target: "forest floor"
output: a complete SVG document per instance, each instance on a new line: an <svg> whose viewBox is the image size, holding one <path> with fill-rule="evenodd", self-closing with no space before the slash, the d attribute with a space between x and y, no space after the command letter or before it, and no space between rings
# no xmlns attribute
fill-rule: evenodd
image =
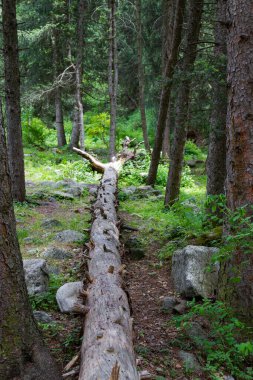
<svg viewBox="0 0 253 380"><path fill-rule="evenodd" d="M54 246L66 249L72 253L72 259L58 260L46 259L52 273L49 293L44 295L31 297L33 309L46 311L53 318L53 323L39 323L47 343L62 369L79 352L82 334L82 321L79 316L68 315L60 313L54 299L56 289L65 282L82 280L81 261L83 246L79 244L56 243L54 239L56 233L64 229L74 229L82 232L88 230L91 217L89 210L94 198L86 192L81 196L73 200L57 199L50 187L41 185L41 183L28 181L27 192L29 203L25 205L16 205L16 213L18 232L22 254L25 259L42 258L47 247ZM171 322L171 316L162 309L163 298L167 296L174 296L169 264L162 266L158 254L162 245L152 228L152 240L151 244L146 245L144 258L137 260L133 260L127 254L126 250L121 259L127 264L127 286L130 297L134 323L134 343L139 371L148 371L152 380L175 379L181 380L192 379L206 379L186 368L178 356L178 351L184 347L175 347L174 343L178 340L178 330ZM147 222L137 214L121 210L119 214L121 221L129 226L138 226L138 231L123 231L123 243L130 235L141 240L145 240ZM46 220L57 220L61 222L61 226L43 230L42 223ZM69 378L76 379L75 375ZM143 204L148 201L143 199Z"/></svg>

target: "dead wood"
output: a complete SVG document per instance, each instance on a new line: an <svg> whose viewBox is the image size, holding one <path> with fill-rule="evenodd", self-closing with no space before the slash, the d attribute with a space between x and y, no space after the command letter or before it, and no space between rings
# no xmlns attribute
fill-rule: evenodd
<svg viewBox="0 0 253 380"><path fill-rule="evenodd" d="M118 157L117 161L105 164L100 162L88 153L75 149L77 153L88 159L95 170L104 173L98 190L97 199L93 207L93 222L88 246L90 260L87 260L88 268L86 275L86 282L88 286L86 295L86 310L90 310L85 315L83 341L81 351L81 362L79 380L135 380L139 379L133 347L132 338L132 323L127 295L123 289L123 281L121 277L122 268L120 253L119 231L117 227L118 221L116 210L117 199L116 198L118 174L124 162L134 157L134 153L128 151L128 147L131 141L129 138L124 140L122 153Z"/></svg>

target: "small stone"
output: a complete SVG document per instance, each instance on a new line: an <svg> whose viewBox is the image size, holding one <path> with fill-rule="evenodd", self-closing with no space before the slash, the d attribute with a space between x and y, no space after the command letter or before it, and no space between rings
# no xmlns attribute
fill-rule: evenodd
<svg viewBox="0 0 253 380"><path fill-rule="evenodd" d="M181 302L173 307L173 311L174 311L179 314L181 315L185 313L187 308L187 301L185 300L181 300L183 301L179 301Z"/></svg>
<svg viewBox="0 0 253 380"><path fill-rule="evenodd" d="M31 237L27 237L22 240L26 243L31 243L33 240L33 238Z"/></svg>
<svg viewBox="0 0 253 380"><path fill-rule="evenodd" d="M151 374L146 370L144 370L140 372L139 373L140 380L145 380L152 379L154 378L152 374Z"/></svg>
<svg viewBox="0 0 253 380"><path fill-rule="evenodd" d="M75 282L67 283L62 286L57 290L56 297L57 302L61 312L66 313L71 313L73 310L74 306L78 303L78 299L80 295L80 293L83 288L83 284L80 280L80 282Z"/></svg>
<svg viewBox="0 0 253 380"><path fill-rule="evenodd" d="M137 187L133 186L128 186L130 187L123 188L122 187L121 192L125 194L125 195L129 195L134 194L137 189Z"/></svg>
<svg viewBox="0 0 253 380"><path fill-rule="evenodd" d="M52 246L53 247L48 247L44 252L44 256L47 258L57 259L60 260L67 259L72 257L72 254L66 250L64 249Z"/></svg>
<svg viewBox="0 0 253 380"><path fill-rule="evenodd" d="M49 314L43 311L34 311L33 314L36 320L41 323L49 323L53 322L53 320Z"/></svg>
<svg viewBox="0 0 253 380"><path fill-rule="evenodd" d="M205 341L208 339L208 336L204 329L203 329L199 323L193 322L186 328L186 332L191 341L192 341L197 348L202 349Z"/></svg>
<svg viewBox="0 0 253 380"><path fill-rule="evenodd" d="M85 237L85 235L77 231L71 230L65 230L56 234L55 239L56 240L63 243L71 243L83 241Z"/></svg>
<svg viewBox="0 0 253 380"><path fill-rule="evenodd" d="M235 378L233 376L229 375L225 375L224 378L224 380L235 380Z"/></svg>
<svg viewBox="0 0 253 380"><path fill-rule="evenodd" d="M66 188L67 193L73 195L75 197L80 197L82 195L82 191L81 187L77 186L72 187Z"/></svg>
<svg viewBox="0 0 253 380"><path fill-rule="evenodd" d="M191 168L195 168L197 164L197 161L195 160L190 160L185 163Z"/></svg>
<svg viewBox="0 0 253 380"><path fill-rule="evenodd" d="M177 299L174 297L166 296L168 297L164 297L162 304L162 309L167 312L172 312L174 308L178 303Z"/></svg>
<svg viewBox="0 0 253 380"><path fill-rule="evenodd" d="M25 279L27 288L29 295L37 294L45 292L48 290L49 280L49 275L47 265L45 260L41 259L30 259L28 260L23 260L23 263L25 275Z"/></svg>
<svg viewBox="0 0 253 380"><path fill-rule="evenodd" d="M39 254L39 250L37 248L34 248L32 249L27 250L26 254L27 252L27 254L35 256Z"/></svg>
<svg viewBox="0 0 253 380"><path fill-rule="evenodd" d="M179 354L179 357L183 362L185 368L189 370L199 370L200 368L200 366L194 354L184 351L179 351L178 356Z"/></svg>
<svg viewBox="0 0 253 380"><path fill-rule="evenodd" d="M49 229L53 227L57 227L62 225L61 222L55 219L46 219L42 221L41 226L41 227Z"/></svg>

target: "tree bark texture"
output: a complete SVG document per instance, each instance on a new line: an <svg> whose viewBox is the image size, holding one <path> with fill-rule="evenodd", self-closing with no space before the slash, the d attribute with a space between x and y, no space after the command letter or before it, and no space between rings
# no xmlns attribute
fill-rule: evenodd
<svg viewBox="0 0 253 380"><path fill-rule="evenodd" d="M148 135L147 122L146 118L145 99L145 77L143 65L143 59L142 26L142 16L141 18L142 13L141 8L142 10L142 4L141 0L136 0L136 17L137 37L137 41L138 63L138 70L139 92L139 104L141 117L141 121L144 143L144 145L147 152L150 152L150 147Z"/></svg>
<svg viewBox="0 0 253 380"><path fill-rule="evenodd" d="M228 35L227 42L228 64L228 99L227 122L227 170L226 187L227 203L229 208L233 211L240 207L245 206L249 215L252 215L253 195L253 91L252 83L253 79L253 6L252 1L248 0L241 2L237 0L228 0ZM251 252L239 246L237 251L233 253L231 260L225 264L224 271L224 277L227 276L229 283L225 284L223 290L226 299L233 305L252 323L253 311L253 266L252 249ZM240 279L238 284L231 284L230 279L239 275ZM227 291L229 286L230 292Z"/></svg>
<svg viewBox="0 0 253 380"><path fill-rule="evenodd" d="M192 74L197 53L197 46L201 24L201 19L203 8L203 0L191 0L189 4L189 11L187 25L187 34L182 65L182 81L181 81L178 94L174 136L173 148L171 157L171 161L166 189L165 202L165 206L172 205L179 197L181 175L182 171L184 150L187 134L187 130L188 112L190 96L190 89L192 77Z"/></svg>
<svg viewBox="0 0 253 380"><path fill-rule="evenodd" d="M58 147L61 147L67 144L66 139L64 127L64 122L62 106L61 94L61 90L59 86L57 86L55 90L55 122L57 134L57 141ZM59 41L58 31L54 30L52 38L53 53L54 71L54 79L56 80L60 72L59 68L60 64L59 60L59 54L58 47Z"/></svg>
<svg viewBox="0 0 253 380"><path fill-rule="evenodd" d="M172 80L178 56L180 43L181 43L181 38L183 22L186 0L177 0L177 6L175 12L173 32L173 39L172 44L165 67L164 72L164 83L161 95L159 113L156 131L155 141L152 156L147 182L148 184L153 185L155 182L160 158L160 154L162 147L163 137L164 131L166 124L167 115L171 92L172 84Z"/></svg>
<svg viewBox="0 0 253 380"><path fill-rule="evenodd" d="M70 148L78 147L80 141L80 147L84 150L84 121L83 112L82 89L83 63L84 39L84 23L85 9L86 5L85 0L79 0L78 7L78 13L77 36L77 49L76 53L75 78L76 83L75 86L75 98L76 102L74 112L75 113L74 118L73 128L71 137Z"/></svg>
<svg viewBox="0 0 253 380"><path fill-rule="evenodd" d="M4 52L4 63L5 85L6 104L7 124L7 137L8 155L10 168L12 187L12 191L14 199L21 202L25 201L25 185L24 162L22 139L21 119L20 96L20 82L19 63L18 42L16 13L16 0L3 0L2 5L3 38Z"/></svg>
<svg viewBox="0 0 253 380"><path fill-rule="evenodd" d="M91 231L90 250L90 258L88 262L89 276L91 282L87 290L87 299L86 306L90 309L85 317L83 341L81 351L81 364L79 380L113 379L113 368L119 367L119 376L114 379L129 380L135 380L140 379L137 372L132 340L132 321L127 296L123 289L123 283L121 275L123 270L121 263L120 252L119 232L117 226L116 200L118 172L123 163L127 159L127 155L116 162L109 164L102 164L86 153L75 149L75 151L88 159L96 170L103 171L104 173L98 192L97 199L93 207L94 213L94 218Z"/></svg>
<svg viewBox="0 0 253 380"><path fill-rule="evenodd" d="M28 299L28 295L26 287L22 261L16 231L15 219L10 188L11 184L8 169L4 130L2 123L2 117L0 117L0 180L1 184L0 191L0 338L0 379L7 380L19 379L32 380L59 380L61 377L56 366L49 353L45 347L36 325Z"/></svg>
<svg viewBox="0 0 253 380"><path fill-rule="evenodd" d="M116 18L117 4L117 0L108 0L109 16L109 56L108 79L109 90L110 106L110 131L109 150L110 162L114 159L116 152L116 125L117 103L118 74L117 49L117 35Z"/></svg>
<svg viewBox="0 0 253 380"><path fill-rule="evenodd" d="M226 14L227 0L218 0L217 4L215 34L214 62L215 68L215 78L213 84L213 108L211 118L211 128L209 136L209 142L207 163L206 167L207 171L207 195L215 195L224 194L225 190L226 166L226 126L227 104L226 66L226 59L227 55L226 40L227 33L226 22Z"/></svg>

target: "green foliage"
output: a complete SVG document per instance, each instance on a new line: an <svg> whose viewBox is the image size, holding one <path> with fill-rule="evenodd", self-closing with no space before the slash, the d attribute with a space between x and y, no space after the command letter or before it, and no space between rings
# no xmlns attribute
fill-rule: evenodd
<svg viewBox="0 0 253 380"><path fill-rule="evenodd" d="M104 112L105 113L99 113L101 114L91 116L87 125L86 126L86 132L89 137L95 142L96 142L100 139L101 139L106 147L108 147L109 141L110 116L109 114Z"/></svg>
<svg viewBox="0 0 253 380"><path fill-rule="evenodd" d="M206 299L200 304L196 303L195 300L189 303L190 311L186 314L182 316L176 317L174 319L178 328L185 330L190 326L192 322L198 318L205 320L209 327L208 338L198 337L198 341L201 343L201 347L206 358L206 365L205 369L209 376L214 380L223 379L223 375L227 372L233 375L239 380L248 380L252 379L253 373L253 345L252 341L241 341L244 336L248 336L252 331L247 328L243 323L233 316L232 310L219 301L215 302Z"/></svg>
<svg viewBox="0 0 253 380"><path fill-rule="evenodd" d="M201 149L191 140L187 140L185 146L185 159L186 161L190 160L195 159L203 160L203 153Z"/></svg>
<svg viewBox="0 0 253 380"><path fill-rule="evenodd" d="M32 116L30 112L26 112L28 113L23 113L22 118L22 125L23 141L25 146L43 146L49 133L48 129L44 123L39 118L35 117Z"/></svg>
<svg viewBox="0 0 253 380"><path fill-rule="evenodd" d="M58 310L58 306L56 300L56 293L60 286L62 286L64 282L64 278L61 276L51 275L50 278L49 288L48 291L40 294L30 295L29 297L33 310Z"/></svg>

